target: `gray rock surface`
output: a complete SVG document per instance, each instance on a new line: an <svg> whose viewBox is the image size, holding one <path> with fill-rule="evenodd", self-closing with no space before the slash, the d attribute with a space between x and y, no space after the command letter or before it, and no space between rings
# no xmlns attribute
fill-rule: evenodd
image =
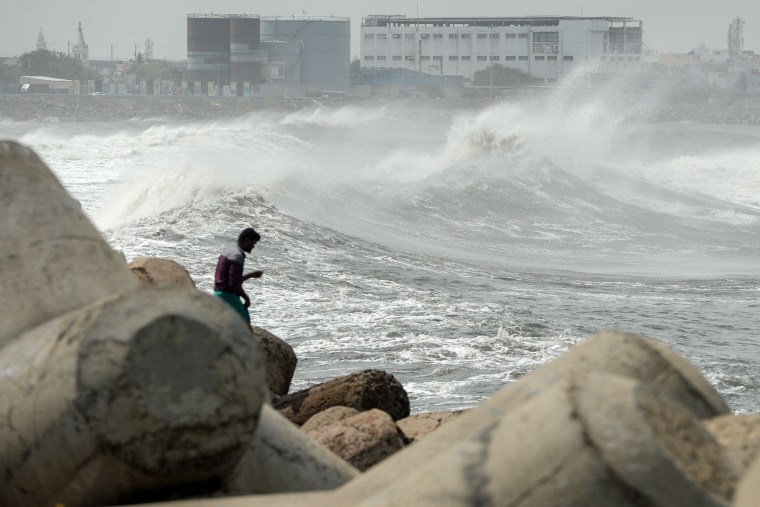
<svg viewBox="0 0 760 507"><path fill-rule="evenodd" d="M737 478L744 474L755 459L760 456L760 414L742 414L738 415L732 414L721 416L705 421L705 427L723 447L735 468Z"/></svg>
<svg viewBox="0 0 760 507"><path fill-rule="evenodd" d="M2 236L0 243L0 292L13 297L5 297L0 308L0 347L4 346L23 331L78 308L93 303L118 291L131 289L137 286L124 261L106 242L84 214L78 202L69 196L52 173L32 150L14 142L0 140L0 229Z"/></svg>
<svg viewBox="0 0 760 507"><path fill-rule="evenodd" d="M435 430L443 424L453 419L462 413L462 410L454 411L439 411L414 414L397 422L398 427L402 431L409 443L412 443L421 439L431 432Z"/></svg>

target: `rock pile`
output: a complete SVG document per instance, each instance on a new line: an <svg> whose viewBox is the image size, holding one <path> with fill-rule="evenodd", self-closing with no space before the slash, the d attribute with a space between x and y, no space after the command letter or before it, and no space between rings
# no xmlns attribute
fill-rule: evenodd
<svg viewBox="0 0 760 507"><path fill-rule="evenodd" d="M469 505L544 506L756 506L760 497L760 415L732 415L720 396L695 367L662 344L641 336L613 331L599 332L569 352L511 384L479 406L464 412L411 415L407 393L392 375L375 369L355 373L294 393L288 393L296 364L295 352L285 341L260 328L249 329L228 306L196 290L185 269L168 260L140 259L128 266L105 242L37 156L22 145L0 141L0 248L0 288L6 296L0 310L0 459L3 469L0 505L81 507L179 500L184 507Z"/></svg>

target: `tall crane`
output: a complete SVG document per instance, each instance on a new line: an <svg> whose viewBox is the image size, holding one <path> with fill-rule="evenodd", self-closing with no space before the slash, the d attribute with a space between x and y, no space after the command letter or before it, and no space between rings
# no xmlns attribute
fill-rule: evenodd
<svg viewBox="0 0 760 507"><path fill-rule="evenodd" d="M744 20L739 17L735 17L729 26L728 35L728 42L729 56L733 58L741 55L744 43L743 34L743 28Z"/></svg>

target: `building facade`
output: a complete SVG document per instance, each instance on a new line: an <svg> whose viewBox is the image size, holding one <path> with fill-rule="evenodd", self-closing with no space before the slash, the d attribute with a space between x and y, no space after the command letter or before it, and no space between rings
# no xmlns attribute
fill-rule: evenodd
<svg viewBox="0 0 760 507"><path fill-rule="evenodd" d="M432 74L462 76L466 81L471 80L475 73L496 64L517 69L551 83L581 66L602 72L620 71L641 66L643 22L631 18L595 17L556 17L550 16L510 18L408 18L404 16L370 16L363 19L361 27L361 65L370 68L402 68Z"/></svg>
<svg viewBox="0 0 760 507"><path fill-rule="evenodd" d="M348 85L350 70L350 19L345 17L318 17L278 16L278 17L261 17L261 34L262 42L273 43L291 43L291 48L281 44L269 44L268 48L284 50L292 55L292 44L296 43L300 45L300 53L295 61L278 60L284 62L284 78L290 84ZM287 79L298 74L299 82ZM277 72L274 67L269 67L273 72Z"/></svg>

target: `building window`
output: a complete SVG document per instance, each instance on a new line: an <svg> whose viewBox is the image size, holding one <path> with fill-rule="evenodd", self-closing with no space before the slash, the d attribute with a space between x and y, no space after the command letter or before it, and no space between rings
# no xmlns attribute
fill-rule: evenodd
<svg viewBox="0 0 760 507"><path fill-rule="evenodd" d="M448 38L451 39L456 39L458 38L458 34L453 33L449 33L451 34L448 34Z"/></svg>
<svg viewBox="0 0 760 507"><path fill-rule="evenodd" d="M477 56L477 61L487 61L487 57L485 56Z"/></svg>
<svg viewBox="0 0 760 507"><path fill-rule="evenodd" d="M463 56L462 55L461 60L466 61L472 60L471 59L471 58L468 54L467 56Z"/></svg>
<svg viewBox="0 0 760 507"><path fill-rule="evenodd" d="M443 38L443 34L433 34L433 39L441 39Z"/></svg>
<svg viewBox="0 0 760 507"><path fill-rule="evenodd" d="M488 36L492 39L499 39L499 34L497 33L492 33Z"/></svg>
<svg viewBox="0 0 760 507"><path fill-rule="evenodd" d="M505 61L515 61L516 59L516 57L514 56L505 56Z"/></svg>
<svg viewBox="0 0 760 507"><path fill-rule="evenodd" d="M433 56L433 60L436 61L442 61L442 56Z"/></svg>
<svg viewBox="0 0 760 507"><path fill-rule="evenodd" d="M528 56L520 56L518 57L519 61L528 61Z"/></svg>
<svg viewBox="0 0 760 507"><path fill-rule="evenodd" d="M415 57L413 56L407 56L405 57L406 61L415 61Z"/></svg>
<svg viewBox="0 0 760 507"><path fill-rule="evenodd" d="M420 37L422 39L428 39L430 36L430 34L421 34Z"/></svg>
<svg viewBox="0 0 760 507"><path fill-rule="evenodd" d="M365 33L364 39L374 39L374 34L370 33Z"/></svg>
<svg viewBox="0 0 760 507"><path fill-rule="evenodd" d="M420 60L430 60L430 56L422 56L421 55Z"/></svg>
<svg viewBox="0 0 760 507"><path fill-rule="evenodd" d="M378 55L376 59L376 60L380 61L384 61L386 60L386 56L384 55Z"/></svg>
<svg viewBox="0 0 760 507"><path fill-rule="evenodd" d="M574 59L575 58L571 55L564 55L563 57L563 61L573 61Z"/></svg>
<svg viewBox="0 0 760 507"><path fill-rule="evenodd" d="M406 33L408 34L404 34L404 38L407 39L414 39L414 34L412 33Z"/></svg>
<svg viewBox="0 0 760 507"><path fill-rule="evenodd" d="M506 33L505 36L505 38L509 39L513 39L516 38L516 34L514 33Z"/></svg>
<svg viewBox="0 0 760 507"><path fill-rule="evenodd" d="M559 43L559 32L533 32L533 42L540 42Z"/></svg>
<svg viewBox="0 0 760 507"><path fill-rule="evenodd" d="M526 33L519 33L518 36L518 38L523 39L527 39L528 34Z"/></svg>
<svg viewBox="0 0 760 507"><path fill-rule="evenodd" d="M378 37L380 39L387 39L387 34L378 34L377 38Z"/></svg>
<svg viewBox="0 0 760 507"><path fill-rule="evenodd" d="M484 33L478 33L477 36L478 39L486 39L488 34Z"/></svg>
<svg viewBox="0 0 760 507"><path fill-rule="evenodd" d="M539 61L543 61L545 60L545 56L540 56L536 55L535 57L534 55L534 60Z"/></svg>
<svg viewBox="0 0 760 507"><path fill-rule="evenodd" d="M497 61L501 58L498 56L491 56L490 59L492 61Z"/></svg>
<svg viewBox="0 0 760 507"><path fill-rule="evenodd" d="M374 56L366 55L365 56L365 60L368 61L372 61L374 60Z"/></svg>
<svg viewBox="0 0 760 507"><path fill-rule="evenodd" d="M547 56L547 60L550 61L555 61L557 60L557 56L555 55L549 55L551 56Z"/></svg>
<svg viewBox="0 0 760 507"><path fill-rule="evenodd" d="M469 33L463 33L462 35L461 33L461 38L464 39L469 39L471 38Z"/></svg>
<svg viewBox="0 0 760 507"><path fill-rule="evenodd" d="M448 57L449 61L455 61L459 58L456 56L451 56L451 55Z"/></svg>
<svg viewBox="0 0 760 507"><path fill-rule="evenodd" d="M401 34L394 33L393 35L392 33L392 38L395 39L397 39L401 38Z"/></svg>

